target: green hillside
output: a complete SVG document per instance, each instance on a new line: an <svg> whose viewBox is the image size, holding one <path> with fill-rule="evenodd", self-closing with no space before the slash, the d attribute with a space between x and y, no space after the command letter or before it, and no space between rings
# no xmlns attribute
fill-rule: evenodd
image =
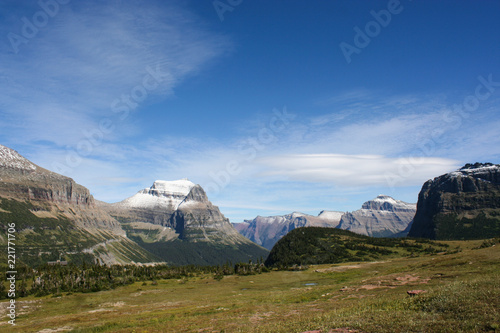
<svg viewBox="0 0 500 333"><path fill-rule="evenodd" d="M160 261L157 257L146 251L130 240L122 239L115 241L116 236L105 230L90 232L78 227L75 223L61 213L47 215L55 217L39 217L33 212L48 212L52 209L47 203L20 201L12 199L0 198L0 245L2 249L2 255L6 254L8 225L15 222L14 244L18 260L32 267L37 266L60 259L78 264L83 262L90 263L94 262L97 254L101 253L105 255L111 254L125 262L143 262ZM91 251L82 251L86 249L94 249Z"/></svg>
<svg viewBox="0 0 500 333"><path fill-rule="evenodd" d="M433 221L436 226L435 232L436 236L436 239L445 240L459 240L482 239L491 238L500 236L500 209L492 210L484 210L473 217L467 217L454 213L441 213L434 216Z"/></svg>
<svg viewBox="0 0 500 333"><path fill-rule="evenodd" d="M346 230L332 228L312 227L293 229L273 247L265 263L268 266L282 268L295 265L328 264L355 261L372 261L387 258L392 258L406 256L415 256L420 254L450 251L449 245L422 239L377 238L356 234Z"/></svg>
<svg viewBox="0 0 500 333"><path fill-rule="evenodd" d="M31 212L37 209L41 209L41 207L35 207L31 202L23 202L12 199L0 199L0 239L0 243L3 248L7 246L7 226L11 223L15 223L15 242L16 256L23 262L31 266L35 266L59 259L61 254L65 255L60 259L78 262L86 261L90 263L94 259L93 255L79 252L82 250L105 240L105 238L101 236L89 234L78 228L69 220L65 217L61 215L56 218L40 218Z"/></svg>
<svg viewBox="0 0 500 333"><path fill-rule="evenodd" d="M117 217L126 231L128 238L147 251L153 254L166 263L177 266L182 265L220 265L229 262L235 263L252 261L255 262L260 259L264 259L268 256L269 251L253 243L243 243L227 244L224 239L220 239L213 237L211 241L194 241L187 237L187 239L180 239L174 230L163 226L150 223L132 222L124 222L123 218ZM202 232L196 228L193 232Z"/></svg>

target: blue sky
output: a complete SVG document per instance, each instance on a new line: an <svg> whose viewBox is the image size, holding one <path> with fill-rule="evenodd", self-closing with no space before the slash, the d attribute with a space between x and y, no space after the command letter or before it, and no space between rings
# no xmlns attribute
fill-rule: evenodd
<svg viewBox="0 0 500 333"><path fill-rule="evenodd" d="M79 1L59 0L23 1L5 0L0 5L0 141L45 168L67 175L89 188L97 199L116 203L159 180L186 178L205 187L211 201L234 223L260 215L286 214L296 210L316 215L322 210L353 211L380 193L414 203L424 181L473 161L500 163L500 1L261 1L257 0L185 1Z"/></svg>

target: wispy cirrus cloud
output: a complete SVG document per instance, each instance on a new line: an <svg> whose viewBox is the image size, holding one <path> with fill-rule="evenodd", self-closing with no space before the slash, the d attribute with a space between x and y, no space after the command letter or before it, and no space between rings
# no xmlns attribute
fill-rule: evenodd
<svg viewBox="0 0 500 333"><path fill-rule="evenodd" d="M0 114L3 119L10 119L8 124L1 124L2 134L18 142L45 140L61 146L74 144L84 137L82 130L86 128L96 128L103 117L118 117L112 110L112 102L130 93L134 87L143 83L144 78L149 72L157 70L164 74L161 83L148 93L147 98L141 98L141 102L146 104L173 94L173 90L185 77L195 74L213 59L226 53L231 47L228 38L210 32L198 23L195 16L176 2L152 2L145 6L140 1L112 2L91 1L87 2L72 2L59 8L59 12L37 36L21 47L17 54L10 51L8 44L3 43L0 58L2 69L0 73L0 83L3 93L0 99ZM0 25L0 35L5 36L11 31L21 30L21 17L8 21L19 25ZM120 131L114 134L125 135L128 131ZM18 16L33 14L18 12Z"/></svg>

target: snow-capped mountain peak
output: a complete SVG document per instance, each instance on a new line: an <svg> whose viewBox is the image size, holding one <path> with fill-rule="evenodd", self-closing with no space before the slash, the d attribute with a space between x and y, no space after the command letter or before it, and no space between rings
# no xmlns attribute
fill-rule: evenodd
<svg viewBox="0 0 500 333"><path fill-rule="evenodd" d="M366 202L362 205L362 209L370 209L394 211L395 210L415 210L415 204L407 203L403 201L395 199L387 195L379 195L372 200Z"/></svg>
<svg viewBox="0 0 500 333"><path fill-rule="evenodd" d="M373 201L380 202L387 202L392 204L396 204L397 202L396 200L389 196L380 194L382 195L378 195Z"/></svg>
<svg viewBox="0 0 500 333"><path fill-rule="evenodd" d="M7 147L0 145L0 167L4 167L8 168L26 170L31 171L35 171L37 168L37 166L22 156L16 151Z"/></svg>
<svg viewBox="0 0 500 333"><path fill-rule="evenodd" d="M170 195L182 195L187 196L191 190L191 189L197 185L193 183L186 178L183 179L172 181L156 180L150 188L144 190L154 191L159 193L157 194Z"/></svg>
<svg viewBox="0 0 500 333"><path fill-rule="evenodd" d="M133 196L122 201L117 205L133 208L154 208L163 207L167 209L177 210L182 203L186 200L191 191L196 185L187 179L180 179L182 180L169 181L159 180L155 181L151 187L143 189Z"/></svg>
<svg viewBox="0 0 500 333"><path fill-rule="evenodd" d="M292 219L293 218L305 217L308 215L300 212L294 211L296 212L294 212L290 215Z"/></svg>

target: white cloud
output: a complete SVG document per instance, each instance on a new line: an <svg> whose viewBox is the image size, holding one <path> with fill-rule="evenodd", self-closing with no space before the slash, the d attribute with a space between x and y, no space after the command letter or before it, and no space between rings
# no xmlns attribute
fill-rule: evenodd
<svg viewBox="0 0 500 333"><path fill-rule="evenodd" d="M352 155L330 154L302 154L300 155L285 155L263 158L258 161L265 167L260 176L267 177L284 177L293 181L327 183L345 187L368 186L379 186L384 185L389 187L419 185L431 177L456 169L460 162L451 159L422 157L418 158L391 158L378 155Z"/></svg>
<svg viewBox="0 0 500 333"><path fill-rule="evenodd" d="M381 193L387 192L392 188L420 187L426 180L457 168L467 161L467 157L449 154L460 148L453 145L459 140L453 128L446 128L447 124L443 124L441 108L431 112L423 107L424 113L397 113L378 118L335 126L311 123L308 118L296 118L268 144L262 144L263 149L256 151L255 159L249 159L238 150L239 145L251 139L258 140L259 130L267 125L265 121L244 132L249 136L234 138L231 144L208 138L155 136L155 138L127 145L105 144L94 152L93 159L100 159L101 181L93 181L97 161L85 161L74 173L81 178L83 174L101 199L111 201L122 200L121 193L113 194L113 188L127 187L128 194L150 185L155 179L171 180L186 177L205 186L214 202L227 204L233 211L236 206L260 208L266 211L271 207L320 207L307 198L317 198L328 193L340 193L344 195L362 195L370 187L379 187ZM484 131L465 132L460 138L464 141L461 150L484 141L484 135L493 140L495 131L493 124ZM433 132L444 128L445 133L430 153L420 147ZM227 164L233 161L238 162L241 170L235 174L227 175ZM217 183L216 177L223 185L216 191L211 191L210 185ZM148 176L134 183L128 182L139 174ZM111 185L105 185L107 177L112 179ZM126 179L121 185L116 177Z"/></svg>
<svg viewBox="0 0 500 333"><path fill-rule="evenodd" d="M189 130L184 137L173 137L160 134L129 144L106 142L95 148L94 152L68 174L91 189L98 200L119 201L152 184L155 179L172 180L187 177L205 187L211 200L235 222L261 215L285 214L297 210L316 215L321 210L356 210L363 202L381 194L388 194L398 198L403 195L406 201L416 202L418 190L426 180L458 168L465 162L474 162L473 157L490 156L487 152L498 153L498 122L477 118L465 120L457 127L455 123L447 123L443 115L448 107L439 101L430 106L428 101L418 102L411 98L388 97L386 103L379 104L374 113L366 114L366 106L378 103L369 100L356 102L362 112L338 117L336 112L319 116L297 116L268 143L258 142L262 149L256 150L254 159L237 149L251 139L259 141L260 130L268 127L270 121L244 122L246 127L239 132L240 136L231 138L230 143L212 138L196 137ZM53 161L64 161L66 155L64 149L46 147L33 156L37 162L50 169ZM211 191L210 185L216 182L213 175L227 174L227 164L233 161L238 162L242 170L219 181L228 182L217 191ZM422 148L431 140L432 150Z"/></svg>

